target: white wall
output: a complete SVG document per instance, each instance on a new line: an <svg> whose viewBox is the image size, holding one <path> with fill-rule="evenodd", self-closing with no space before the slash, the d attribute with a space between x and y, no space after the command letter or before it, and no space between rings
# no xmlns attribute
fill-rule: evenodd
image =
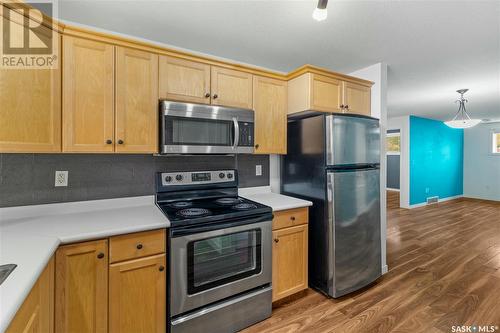
<svg viewBox="0 0 500 333"><path fill-rule="evenodd" d="M500 154L496 155L492 154L491 149L492 144L491 133L494 130L500 130L500 122L495 123L480 124L472 128L464 129L464 196L475 198L500 201Z"/></svg>
<svg viewBox="0 0 500 333"><path fill-rule="evenodd" d="M271 191L275 193L280 193L280 171L281 173L280 164L281 156L279 155L270 155L270 181Z"/></svg>
<svg viewBox="0 0 500 333"><path fill-rule="evenodd" d="M401 150L400 157L400 207L405 208L410 208L409 193L409 149L410 145L409 138L409 116L403 116L397 117L388 118L387 129L390 130L399 129L401 134L400 139Z"/></svg>
<svg viewBox="0 0 500 333"><path fill-rule="evenodd" d="M380 187L381 209L381 243L382 267L383 273L386 273L388 269L386 259L386 250L387 218L386 199L387 161L385 157L386 153L386 135L385 135L387 128L387 65L383 63L378 63L348 74L350 75L374 82L371 92L371 115L376 118L380 118L381 139Z"/></svg>

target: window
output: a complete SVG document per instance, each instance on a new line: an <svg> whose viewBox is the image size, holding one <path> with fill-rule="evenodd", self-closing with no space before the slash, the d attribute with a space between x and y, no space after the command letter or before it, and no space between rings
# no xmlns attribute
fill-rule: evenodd
<svg viewBox="0 0 500 333"><path fill-rule="evenodd" d="M400 133L399 131L397 132L389 132L387 133L387 137L386 144L387 144L386 148L388 156L389 155L399 155L400 153Z"/></svg>
<svg viewBox="0 0 500 333"><path fill-rule="evenodd" d="M492 153L495 154L500 154L500 130L496 130L492 132Z"/></svg>

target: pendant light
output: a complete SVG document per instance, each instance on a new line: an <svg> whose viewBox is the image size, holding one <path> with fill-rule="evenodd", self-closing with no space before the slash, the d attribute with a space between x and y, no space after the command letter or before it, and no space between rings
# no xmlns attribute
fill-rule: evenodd
<svg viewBox="0 0 500 333"><path fill-rule="evenodd" d="M324 20L327 18L327 6L328 0L319 0L318 3L317 7L314 10L312 16L315 20L319 21L323 21Z"/></svg>
<svg viewBox="0 0 500 333"><path fill-rule="evenodd" d="M471 119L469 115L466 110L465 104L469 101L464 98L464 94L469 90L467 89L461 89L456 91L462 96L455 102L459 103L459 107L457 113L451 121L446 121L445 124L451 128L462 129L469 128L475 126L482 121L479 119Z"/></svg>

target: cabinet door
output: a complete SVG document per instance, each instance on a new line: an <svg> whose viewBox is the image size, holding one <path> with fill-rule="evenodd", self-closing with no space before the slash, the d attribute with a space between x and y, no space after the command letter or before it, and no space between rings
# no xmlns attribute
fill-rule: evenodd
<svg viewBox="0 0 500 333"><path fill-rule="evenodd" d="M308 282L307 278L308 266L308 244L308 225L301 225L274 231L273 235L273 302L307 288Z"/></svg>
<svg viewBox="0 0 500 333"><path fill-rule="evenodd" d="M116 151L128 153L153 153L158 152L158 55L122 47L116 47L116 94L115 115L116 119L115 140Z"/></svg>
<svg viewBox="0 0 500 333"><path fill-rule="evenodd" d="M61 151L61 106L60 99L61 89L60 84L61 80L60 61L55 69L10 69L0 68L0 152L56 152ZM40 27L40 33L55 34L51 37L60 40L60 35L47 28ZM24 29L11 29L12 34L22 35ZM10 36L14 38L22 38L22 36Z"/></svg>
<svg viewBox="0 0 500 333"><path fill-rule="evenodd" d="M114 47L108 44L66 36L63 36L63 151L70 152L113 152L114 98Z"/></svg>
<svg viewBox="0 0 500 333"><path fill-rule="evenodd" d="M253 76L253 102L255 113L255 153L270 154L286 154L286 144L287 140L286 136L287 122L287 83L284 81L257 76Z"/></svg>
<svg viewBox="0 0 500 333"><path fill-rule="evenodd" d="M110 266L110 284L109 323L110 332L130 333L141 332L161 333L165 332L166 326L166 258L164 254L117 263Z"/></svg>
<svg viewBox="0 0 500 333"><path fill-rule="evenodd" d="M56 253L56 273L55 314L55 333L78 332L107 332L108 303L108 244L106 239L95 241L75 244L60 247Z"/></svg>
<svg viewBox="0 0 500 333"><path fill-rule="evenodd" d="M371 115L371 88L353 83L347 82L343 82L343 86L344 100L343 104L347 106L348 112L358 114L369 116Z"/></svg>
<svg viewBox="0 0 500 333"><path fill-rule="evenodd" d="M311 74L311 109L319 111L332 112L342 112L341 106L342 102L342 81L329 77L315 74Z"/></svg>
<svg viewBox="0 0 500 333"><path fill-rule="evenodd" d="M166 56L160 56L159 65L159 90L160 98L206 104L210 104L210 65Z"/></svg>
<svg viewBox="0 0 500 333"><path fill-rule="evenodd" d="M24 302L7 328L6 333L17 333L21 332L40 333L50 333L54 332L54 259L52 258L40 276Z"/></svg>
<svg viewBox="0 0 500 333"><path fill-rule="evenodd" d="M244 72L212 66L211 75L212 104L241 108L252 109L252 75Z"/></svg>

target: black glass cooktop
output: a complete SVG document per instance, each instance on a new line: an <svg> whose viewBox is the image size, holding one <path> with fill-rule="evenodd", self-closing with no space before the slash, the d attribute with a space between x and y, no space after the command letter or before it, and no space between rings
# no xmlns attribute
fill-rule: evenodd
<svg viewBox="0 0 500 333"><path fill-rule="evenodd" d="M223 220L248 216L259 214L272 213L272 209L269 207L250 200L235 196L224 197L205 199L170 201L159 202L158 205L170 221L172 225L179 224L193 224Z"/></svg>

